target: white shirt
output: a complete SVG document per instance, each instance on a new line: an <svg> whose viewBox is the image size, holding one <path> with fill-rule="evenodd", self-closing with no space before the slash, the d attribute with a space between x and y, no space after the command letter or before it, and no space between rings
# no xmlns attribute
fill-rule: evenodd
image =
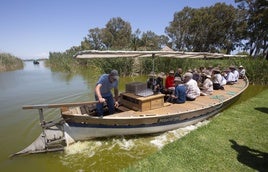
<svg viewBox="0 0 268 172"><path fill-rule="evenodd" d="M239 78L239 72L236 70L235 69L232 73L234 74L234 78L235 80L233 81L237 82Z"/></svg>
<svg viewBox="0 0 268 172"><path fill-rule="evenodd" d="M240 70L239 71L239 75L243 77L245 76L246 70L244 69Z"/></svg>
<svg viewBox="0 0 268 172"><path fill-rule="evenodd" d="M219 85L223 86L226 85L227 81L226 81L225 77L222 76L221 84Z"/></svg>
<svg viewBox="0 0 268 172"><path fill-rule="evenodd" d="M213 83L217 84L221 84L222 78L221 74L214 74L213 81Z"/></svg>
<svg viewBox="0 0 268 172"><path fill-rule="evenodd" d="M203 91L204 93L208 93L209 94L213 92L213 85L212 81L208 78L207 77L203 83Z"/></svg>
<svg viewBox="0 0 268 172"><path fill-rule="evenodd" d="M233 73L231 72L230 71L227 75L227 79L226 77L227 82L235 82L235 77Z"/></svg>
<svg viewBox="0 0 268 172"><path fill-rule="evenodd" d="M196 81L192 79L190 79L186 84L185 82L186 90L186 96L192 99L194 99L199 96L200 96L200 90L198 86Z"/></svg>

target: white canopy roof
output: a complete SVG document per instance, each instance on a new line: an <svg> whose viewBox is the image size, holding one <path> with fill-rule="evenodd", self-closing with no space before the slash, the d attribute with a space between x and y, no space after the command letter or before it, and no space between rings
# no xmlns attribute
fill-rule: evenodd
<svg viewBox="0 0 268 172"><path fill-rule="evenodd" d="M107 50L109 51L89 50L84 50L86 51L81 51L74 55L74 58L81 58L79 59L87 58L85 59L92 58L108 58L127 57L150 57L154 54L155 56L173 58L215 58L234 57L240 57L242 56L234 55L229 55L218 53L197 52L193 52L173 51L169 51L171 50L166 51L162 50L163 51L113 51Z"/></svg>

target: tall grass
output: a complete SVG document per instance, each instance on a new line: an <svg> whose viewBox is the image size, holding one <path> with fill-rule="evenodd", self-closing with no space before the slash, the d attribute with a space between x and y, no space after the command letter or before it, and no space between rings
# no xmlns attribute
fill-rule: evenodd
<svg viewBox="0 0 268 172"><path fill-rule="evenodd" d="M264 59L248 57L244 58L215 59L178 59L161 57L157 57L153 59L149 57L147 58L122 58L100 59L74 59L73 56L75 53L75 51L71 52L57 53L50 53L49 60L49 64L54 71L78 72L82 69L83 70L87 70L94 73L108 73L112 69L117 69L121 76L129 76L134 74L144 75L149 74L153 69L153 60L154 62L154 72L163 72L167 73L171 69L176 71L179 67L186 71L189 69L197 69L202 66L205 67L211 66L215 67L217 66L223 69L227 68L231 65L240 66L238 65L243 65L247 71L247 75L249 79L252 84L268 85L268 75L266 75L268 72L268 61Z"/></svg>
<svg viewBox="0 0 268 172"><path fill-rule="evenodd" d="M23 61L20 59L10 54L6 53L0 53L0 71L14 70L23 68Z"/></svg>

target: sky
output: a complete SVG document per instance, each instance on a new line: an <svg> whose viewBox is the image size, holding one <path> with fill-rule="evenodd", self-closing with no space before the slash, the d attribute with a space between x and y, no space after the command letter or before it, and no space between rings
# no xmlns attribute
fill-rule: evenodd
<svg viewBox="0 0 268 172"><path fill-rule="evenodd" d="M181 11L185 6L196 8L211 6L218 2L229 4L235 6L234 0L0 0L0 53L9 53L22 59L27 59L48 58L49 52L63 52L71 47L80 45L81 41L87 36L89 29L97 28L104 28L107 23L111 18L120 17L125 21L130 23L132 28L132 32L139 28L143 32L151 31L159 35L165 34L165 29L173 19L174 13Z"/></svg>

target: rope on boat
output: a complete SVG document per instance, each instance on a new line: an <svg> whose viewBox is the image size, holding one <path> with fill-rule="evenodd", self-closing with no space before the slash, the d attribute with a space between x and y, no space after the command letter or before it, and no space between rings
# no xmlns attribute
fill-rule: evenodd
<svg viewBox="0 0 268 172"><path fill-rule="evenodd" d="M230 91L226 93L229 95L236 95L237 93L238 92Z"/></svg>
<svg viewBox="0 0 268 172"><path fill-rule="evenodd" d="M220 101L218 102L223 102L225 99L223 95L213 95L215 96L210 96L211 99L215 99Z"/></svg>

